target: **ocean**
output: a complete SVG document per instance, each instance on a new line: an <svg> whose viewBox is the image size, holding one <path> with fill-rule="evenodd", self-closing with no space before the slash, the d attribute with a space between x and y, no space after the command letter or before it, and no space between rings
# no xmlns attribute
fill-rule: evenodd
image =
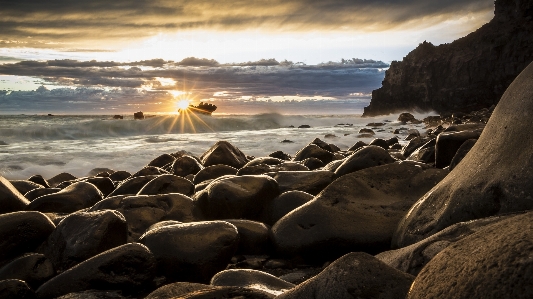
<svg viewBox="0 0 533 299"><path fill-rule="evenodd" d="M136 172L161 154L181 151L199 156L220 140L225 140L236 146L245 154L251 156L267 156L271 153L279 150L292 155L316 138L335 144L342 150L346 150L360 140L368 143L374 138L389 138L394 136L393 131L401 127L418 130L424 133L424 125L406 125L396 121L397 115L368 118L362 118L358 115L292 115L270 114L246 115L174 115L150 117L143 120L134 120L132 115L116 120L110 115L0 115L0 175L8 179L26 179L35 174L39 174L48 179L62 172L67 172L79 177L86 176L93 168L106 168ZM372 137L358 137L360 129L374 122L382 122L386 125L374 128L376 135ZM401 135L397 135L403 144L407 143ZM297 128L306 124L311 128ZM422 119L425 115L414 115Z"/></svg>

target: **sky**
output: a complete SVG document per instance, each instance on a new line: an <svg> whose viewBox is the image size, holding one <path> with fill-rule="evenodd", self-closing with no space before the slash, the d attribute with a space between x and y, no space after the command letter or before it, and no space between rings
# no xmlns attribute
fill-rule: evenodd
<svg viewBox="0 0 533 299"><path fill-rule="evenodd" d="M171 113L177 111L176 102L185 99L195 104L203 101L217 104L219 113L301 112L346 111L353 112L350 107L360 109L369 102L371 91L379 87L391 60L400 60L421 42L428 41L436 45L450 42L475 30L493 17L493 0L282 0L229 1L225 0L148 0L80 1L58 0L0 0L0 113L73 113L106 114L128 113L139 110L157 113Z"/></svg>

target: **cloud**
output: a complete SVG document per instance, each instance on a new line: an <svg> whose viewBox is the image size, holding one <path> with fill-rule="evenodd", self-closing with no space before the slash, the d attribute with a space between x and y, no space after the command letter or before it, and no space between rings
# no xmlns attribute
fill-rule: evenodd
<svg viewBox="0 0 533 299"><path fill-rule="evenodd" d="M262 0L254 1L206 0L189 1L143 0L134 1L126 0L105 1L101 0L81 1L58 0L54 1L26 0L24 1L0 1L1 8L0 13L0 43L2 47L13 47L68 48L76 49L76 44L91 45L96 41L114 42L152 36L158 33L166 33L192 29L225 30L240 30L252 28L259 28L276 31L335 30L349 30L380 31L408 24L413 25L423 25L433 19L442 20L462 14L491 11L493 7L493 0L339 0Z"/></svg>

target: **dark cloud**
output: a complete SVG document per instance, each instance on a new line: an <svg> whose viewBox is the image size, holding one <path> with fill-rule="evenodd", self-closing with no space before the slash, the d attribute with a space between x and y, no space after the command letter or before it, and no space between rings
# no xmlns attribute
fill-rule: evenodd
<svg viewBox="0 0 533 299"><path fill-rule="evenodd" d="M49 1L35 0L0 0L0 8L0 44L4 47L32 46L37 47L55 47L68 48L71 44L55 44L48 42L91 42L98 40L116 41L149 36L162 32L174 32L179 29L234 29L265 28L271 30L306 30L310 29L343 30L348 29L379 30L388 29L415 20L419 26L432 17L444 19L470 12L488 11L493 9L493 0L328 0L260 0L256 1L202 0L191 1L139 0L135 1L125 0L106 1L100 0L82 1L60 0Z"/></svg>

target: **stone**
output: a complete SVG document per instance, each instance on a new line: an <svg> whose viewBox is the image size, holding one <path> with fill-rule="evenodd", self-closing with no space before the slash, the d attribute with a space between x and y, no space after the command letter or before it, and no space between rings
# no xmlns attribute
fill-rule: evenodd
<svg viewBox="0 0 533 299"><path fill-rule="evenodd" d="M424 167L419 164L410 162L398 162L390 164L369 168L345 175L337 179L312 200L289 213L274 224L271 230L273 241L279 253L291 255L309 255L313 258L323 259L330 257L336 257L351 251L379 252L390 248L391 239L399 221L417 200L446 176L448 171Z"/></svg>
<svg viewBox="0 0 533 299"><path fill-rule="evenodd" d="M335 173L328 171L318 170L316 171L280 171L276 173L267 174L271 176L278 182L280 194L289 191L302 191L314 195L316 195L334 181L336 177Z"/></svg>
<svg viewBox="0 0 533 299"><path fill-rule="evenodd" d="M82 181L90 183L97 187L103 195L105 197L109 195L115 188L115 187L112 180L108 177L92 177L82 180Z"/></svg>
<svg viewBox="0 0 533 299"><path fill-rule="evenodd" d="M367 128L363 128L361 129L360 129L358 133L362 134L363 133L367 133L373 135L375 135L375 132L371 129Z"/></svg>
<svg viewBox="0 0 533 299"><path fill-rule="evenodd" d="M399 224L393 243L395 248L413 244L455 223L518 211L533 209L533 185L531 181L533 174L533 137L530 133L529 119L533 116L527 111L533 111L533 63L518 76L503 96L478 140L469 153L451 172L448 176L419 200ZM522 120L516 121L518 112Z"/></svg>
<svg viewBox="0 0 533 299"><path fill-rule="evenodd" d="M99 176L99 174L104 175L103 177L107 177L111 174L115 172L115 171L109 168L102 167L98 167L90 170L86 175L88 177Z"/></svg>
<svg viewBox="0 0 533 299"><path fill-rule="evenodd" d="M221 177L225 175L236 175L238 170L238 169L227 165L220 164L214 165L206 167L199 171L194 177L193 182L195 185L205 181Z"/></svg>
<svg viewBox="0 0 533 299"><path fill-rule="evenodd" d="M159 175L150 175L146 176L131 177L123 181L117 186L115 190L108 195L108 197L111 197L119 195L134 195L138 193L146 184L157 177Z"/></svg>
<svg viewBox="0 0 533 299"><path fill-rule="evenodd" d="M177 159L176 159L172 165L172 172L174 175L184 177L190 174L196 175L203 167L196 159L192 157L187 155L184 155Z"/></svg>
<svg viewBox="0 0 533 299"><path fill-rule="evenodd" d="M333 159L333 153L326 150L314 144L308 144L308 145L304 147L304 148L297 152L293 160L296 161L302 161L308 158L314 157L320 160L324 163L326 164L332 161Z"/></svg>
<svg viewBox="0 0 533 299"><path fill-rule="evenodd" d="M345 255L335 261L314 277L275 298L283 299L304 298L336 298L340 299L367 298L388 298L392 299L403 298L407 295L410 286L414 279L414 276L404 273L389 266L368 254L361 252L354 252Z"/></svg>
<svg viewBox="0 0 533 299"><path fill-rule="evenodd" d="M272 299L276 297L269 293L260 290L247 288L237 287L214 287L209 289L201 290L187 294L180 298L187 299L226 299L230 298L237 299L247 298L260 299Z"/></svg>
<svg viewBox="0 0 533 299"><path fill-rule="evenodd" d="M41 185L37 183L31 181L25 180L11 180L10 183L22 194L24 194L32 190L37 189L42 189L45 188Z"/></svg>
<svg viewBox="0 0 533 299"><path fill-rule="evenodd" d="M147 183L139 190L138 195L153 195L173 193L178 193L190 196L194 194L194 185L188 180L182 177L175 175L169 174L165 174L156 177Z"/></svg>
<svg viewBox="0 0 533 299"><path fill-rule="evenodd" d="M239 245L235 254L250 255L259 255L268 254L271 252L270 231L270 227L260 222L242 219L227 219L223 221L233 224L237 228L239 236Z"/></svg>
<svg viewBox="0 0 533 299"><path fill-rule="evenodd" d="M376 146L369 145L359 150L344 160L344 161L335 171L335 173L338 177L367 168L392 163L395 161L386 150L380 147Z"/></svg>
<svg viewBox="0 0 533 299"><path fill-rule="evenodd" d="M272 157L288 161L292 159L292 157L291 156L287 154L282 151L276 151L268 155L271 157Z"/></svg>
<svg viewBox="0 0 533 299"><path fill-rule="evenodd" d="M359 142L356 142L353 146L348 149L348 151L355 151L368 145L368 144L362 141L357 141Z"/></svg>
<svg viewBox="0 0 533 299"><path fill-rule="evenodd" d="M263 164L270 165L278 165L284 162L284 160L276 158L270 157L257 157L259 158L255 158L247 163L244 167L249 166L254 166Z"/></svg>
<svg viewBox="0 0 533 299"><path fill-rule="evenodd" d="M28 210L33 211L47 212L66 213L71 213L86 208L88 208L95 204L103 198L103 194L92 184L85 182L76 182L58 192L42 196L33 200L27 207Z"/></svg>
<svg viewBox="0 0 533 299"><path fill-rule="evenodd" d="M136 243L129 243L124 245L108 250L81 263L56 276L45 283L37 289L36 293L39 298L45 299L58 297L65 294L93 289L96 290L120 290L125 294L136 294L146 289L150 285L155 273L155 260L153 255L146 246Z"/></svg>
<svg viewBox="0 0 533 299"><path fill-rule="evenodd" d="M19 211L25 210L30 203L8 180L1 176L0 177L0 214Z"/></svg>
<svg viewBox="0 0 533 299"><path fill-rule="evenodd" d="M322 166L322 170L328 171L335 172L338 167L345 161L345 157L344 159L336 160L333 161L329 163L323 167Z"/></svg>
<svg viewBox="0 0 533 299"><path fill-rule="evenodd" d="M261 271L248 269L231 269L229 270L225 270L218 273L210 280L210 285L217 286L230 286L257 289L271 294L277 296L294 287L295 285L270 274Z"/></svg>
<svg viewBox="0 0 533 299"><path fill-rule="evenodd" d="M113 173L108 177L114 181L122 181L130 177L131 175L129 172L125 171L117 171Z"/></svg>
<svg viewBox="0 0 533 299"><path fill-rule="evenodd" d="M158 157L154 159L150 162L149 161L148 166L153 166L161 168L165 168L163 167L168 164L173 163L176 159L175 157L169 154L163 154Z"/></svg>
<svg viewBox="0 0 533 299"><path fill-rule="evenodd" d="M9 279L5 280L0 280L0 298L27 299L35 299L36 297L34 292L24 281L16 279Z"/></svg>
<svg viewBox="0 0 533 299"><path fill-rule="evenodd" d="M201 156L200 159L204 167L220 164L227 165L238 169L245 165L248 161L245 155L236 147L226 141L219 141L214 145Z"/></svg>
<svg viewBox="0 0 533 299"><path fill-rule="evenodd" d="M184 280L191 282L206 282L216 273L224 269L237 249L238 245L239 235L236 227L228 222L220 221L209 221L205 222L196 222L172 225L158 228L147 232L140 238L140 242L146 245L153 253L157 261L158 269L158 273L163 275L168 279L175 281Z"/></svg>
<svg viewBox="0 0 533 299"><path fill-rule="evenodd" d="M417 119L410 113L406 112L399 114L397 121L404 123L410 122Z"/></svg>
<svg viewBox="0 0 533 299"><path fill-rule="evenodd" d="M71 174L69 173L61 173L47 180L50 186L50 187L54 188L55 187L63 182L67 181L76 180L77 178Z"/></svg>
<svg viewBox="0 0 533 299"><path fill-rule="evenodd" d="M306 167L310 170L316 170L326 165L318 158L310 157L312 158L308 158L302 161L301 160L302 165Z"/></svg>
<svg viewBox="0 0 533 299"><path fill-rule="evenodd" d="M533 245L533 212L529 211L528 213L508 218L493 224L489 225L449 246L433 258L419 273L412 285L407 298L524 298L531 298L533 294L533 285L530 280L533 269L532 249Z"/></svg>
<svg viewBox="0 0 533 299"><path fill-rule="evenodd" d="M403 156L407 158L408 157L417 149L430 140L425 138L420 137L416 137L416 138L411 139L408 144L403 147L401 152Z"/></svg>
<svg viewBox="0 0 533 299"><path fill-rule="evenodd" d="M284 216L293 210L312 200L314 196L306 192L300 191L286 191L274 199L270 205L267 209L263 218L266 224L272 225Z"/></svg>
<svg viewBox="0 0 533 299"><path fill-rule="evenodd" d="M13 260L1 268L0 269L0 280L17 279L24 281L33 289L37 289L40 285L51 278L56 274L53 266L49 259L48 259L42 254L30 253Z"/></svg>
<svg viewBox="0 0 533 299"><path fill-rule="evenodd" d="M49 218L42 213L33 211L22 211L3 214L0 215L0 264L5 261L35 250L43 241L45 241L55 228L55 226Z"/></svg>
<svg viewBox="0 0 533 299"><path fill-rule="evenodd" d="M456 152L450 163L449 168L451 172L459 163L465 157L475 144L477 141L477 139L469 139L464 142L459 148Z"/></svg>
<svg viewBox="0 0 533 299"><path fill-rule="evenodd" d="M270 177L266 176L238 176L234 177L222 177L212 182L203 190L195 194L193 198L205 217L210 220L221 219L237 219L260 220L264 207L268 206L272 200L280 194L278 183Z"/></svg>
<svg viewBox="0 0 533 299"><path fill-rule="evenodd" d="M75 213L71 214L62 220L46 241L43 251L50 260L54 267L58 272L62 272L82 262L107 250L117 247L126 243L128 233L126 220L122 214L116 211L110 210L86 212Z"/></svg>
<svg viewBox="0 0 533 299"><path fill-rule="evenodd" d="M457 151L464 142L470 139L478 139L482 131L462 131L460 132L444 132L439 135L436 140L435 149L435 166L438 168L443 168L449 165L451 161L455 155Z"/></svg>
<svg viewBox="0 0 533 299"><path fill-rule="evenodd" d="M161 168L153 166L146 166L142 168L142 169L131 175L132 178L136 177L149 176L155 175L156 176L169 173L167 171Z"/></svg>
<svg viewBox="0 0 533 299"><path fill-rule="evenodd" d="M69 293L65 295L56 298L59 299L123 299L127 297L122 296L120 291L93 290L87 290L89 291L85 291Z"/></svg>
<svg viewBox="0 0 533 299"><path fill-rule="evenodd" d="M39 184L44 187L46 188L50 188L50 186L48 182L40 175L34 175L29 178L28 177L28 181L31 181L35 183Z"/></svg>
<svg viewBox="0 0 533 299"><path fill-rule="evenodd" d="M334 153L332 152L336 152L335 151L331 146L331 145L325 142L318 138L316 138L309 144L313 144L316 145L325 150Z"/></svg>
<svg viewBox="0 0 533 299"><path fill-rule="evenodd" d="M211 289L214 287L209 285L205 284L186 282L176 282L174 283L168 284L158 288L152 292L147 296L143 299L168 299L180 297L186 294L201 290Z"/></svg>
<svg viewBox="0 0 533 299"><path fill-rule="evenodd" d="M431 164L435 162L435 149L436 139L431 139L423 145L421 146L412 153L406 160L416 161Z"/></svg>
<svg viewBox="0 0 533 299"><path fill-rule="evenodd" d="M389 145L387 141L383 139L379 138L374 138L369 144L369 146L377 146L381 147L386 150L389 148Z"/></svg>

